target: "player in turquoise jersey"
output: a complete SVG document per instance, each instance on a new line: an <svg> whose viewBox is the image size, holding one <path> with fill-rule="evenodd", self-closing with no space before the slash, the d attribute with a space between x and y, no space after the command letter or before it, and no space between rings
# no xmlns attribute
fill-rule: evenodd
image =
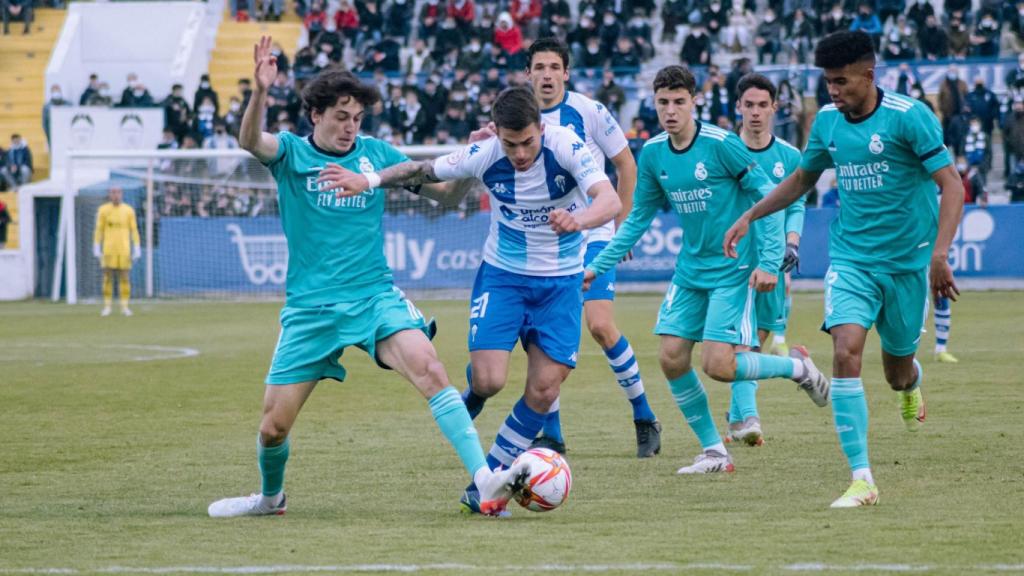
<svg viewBox="0 0 1024 576"><path fill-rule="evenodd" d="M719 244L730 222L770 190L771 183L736 135L694 120L692 112L696 82L691 72L680 66L669 66L659 71L653 84L659 122L666 132L647 141L642 151L633 209L610 243L586 268L584 285L587 289L595 278L617 264L647 230L660 207L669 202L683 229L683 242L673 279L661 308L654 331L661 336L659 360L675 400L703 448L692 465L679 468L679 474L731 471L735 468L710 415L706 393L690 362L695 343L703 340L702 365L705 374L723 382L779 377L793 378L820 407L828 403L828 381L801 350L794 348L794 358L782 358L736 349L740 346L757 346L753 291L773 291L783 257L782 214L762 222L754 239L741 244L739 261L727 259Z"/></svg>
<svg viewBox="0 0 1024 576"><path fill-rule="evenodd" d="M800 161L800 151L788 143L775 137L772 132L776 107L776 86L766 77L755 72L742 77L737 85L738 102L737 107L742 117L740 136L756 162L764 171L773 184L777 184L796 169ZM785 214L785 233L786 253L775 290L756 294L755 310L758 330L758 340L766 350L771 333L784 332L788 318L787 295L790 269L798 263L798 251L805 203L801 200L788 207ZM756 401L757 381L733 381L726 441L741 441L752 446L763 445L763 434Z"/></svg>
<svg viewBox="0 0 1024 576"><path fill-rule="evenodd" d="M840 31L823 38L815 49L815 65L822 68L833 104L824 106L817 115L799 168L763 200L742 215L728 232L722 247L729 255L743 257L738 248L751 222L783 209L812 189L824 169L835 167L842 203L831 225L830 251L831 265L825 277L825 330L832 334L834 349L832 400L836 431L854 477L851 486L831 507L842 508L876 504L879 493L870 470L867 445L868 415L861 378L862 356L868 330L876 324L881 341L883 366L887 381L899 395L901 417L911 432L926 418L920 387L923 373L915 355L926 313L929 283L935 295L954 299L958 292L946 257L962 213L963 186L943 141L940 124L934 114L918 100L884 92L875 85L875 56L870 36L862 32ZM936 184L941 190L941 208L936 201Z"/></svg>
<svg viewBox="0 0 1024 576"><path fill-rule="evenodd" d="M307 139L288 133L273 135L261 131L268 88L278 73L276 59L271 52L271 39L263 36L255 49L255 88L241 123L240 145L269 167L277 183L282 223L289 249L286 300L281 316L282 327L266 383L257 447L262 492L243 497L221 499L208 507L212 517L279 515L285 513L284 472L290 449L289 434L302 406L321 378L344 380L346 373L339 360L348 346L362 348L384 368L393 369L412 383L426 399L439 428L452 444L481 493L481 512L494 515L502 512L520 472L513 467L503 472L490 472L475 428L458 393L452 386L431 342L434 327L394 285L384 254L382 220L386 195L375 188L353 197L340 198L316 182L320 171L330 164L340 164L367 174L408 159L387 143L357 134L365 110L380 99L376 87L362 84L354 75L339 68L327 68L308 84L301 96L315 128Z"/></svg>

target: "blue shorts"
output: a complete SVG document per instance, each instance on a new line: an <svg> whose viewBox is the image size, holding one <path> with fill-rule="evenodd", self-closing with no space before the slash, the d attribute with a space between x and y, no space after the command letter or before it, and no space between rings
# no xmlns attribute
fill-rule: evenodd
<svg viewBox="0 0 1024 576"><path fill-rule="evenodd" d="M596 277L592 282L589 290L584 293L584 301L607 300L614 301L615 295L616 268L614 266L602 275ZM609 241L599 241L587 244L584 262L584 266L589 265L602 249L608 245Z"/></svg>
<svg viewBox="0 0 1024 576"><path fill-rule="evenodd" d="M474 284L470 305L469 350L500 350L511 351L520 339L524 348L534 343L554 361L575 368L581 335L582 295L582 273L565 276L547 277L521 275L498 268L485 262L480 266Z"/></svg>
<svg viewBox="0 0 1024 576"><path fill-rule="evenodd" d="M670 335L697 342L712 341L754 347L758 347L756 316L753 311L754 303L753 289L745 283L737 285L703 290L685 287L672 283L669 287L659 313L654 333L658 335Z"/></svg>
<svg viewBox="0 0 1024 576"><path fill-rule="evenodd" d="M825 319L822 329L828 332L832 327L844 324L856 324L868 329L876 325L883 351L894 356L908 356L916 352L927 313L929 289L927 267L915 272L895 274L869 272L843 264L832 264L825 276Z"/></svg>
<svg viewBox="0 0 1024 576"><path fill-rule="evenodd" d="M346 371L339 361L346 347L355 346L367 352L381 367L386 368L376 356L376 343L402 330L423 330L431 339L435 332L434 321L426 321L421 313L396 286L369 299L310 308L284 307L280 314L281 330L269 372L264 383L271 385L284 385L331 378L344 382Z"/></svg>
<svg viewBox="0 0 1024 576"><path fill-rule="evenodd" d="M779 273L776 288L770 292L755 292L757 326L759 330L765 330L771 332L780 332L786 329L787 321L785 304L786 296L786 273Z"/></svg>

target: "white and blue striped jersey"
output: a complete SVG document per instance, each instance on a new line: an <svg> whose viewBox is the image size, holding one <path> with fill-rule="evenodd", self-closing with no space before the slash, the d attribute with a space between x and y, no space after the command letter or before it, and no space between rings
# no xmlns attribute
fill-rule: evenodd
<svg viewBox="0 0 1024 576"><path fill-rule="evenodd" d="M577 92L566 91L562 101L554 107L542 110L542 118L545 124L566 127L572 130L584 141L600 167L603 171L606 158L612 158L628 147L628 142L620 126L605 106ZM587 242L610 241L614 233L614 218L601 227L587 231Z"/></svg>
<svg viewBox="0 0 1024 576"><path fill-rule="evenodd" d="M572 212L588 207L587 191L597 183L609 181L604 171L579 137L571 130L555 126L544 126L541 150L532 166L524 171L516 171L504 152L497 137L472 144L461 150L434 160L435 175L443 181L477 177L487 186L491 199L491 224L482 260L498 268L518 274L548 277L574 274L582 271L585 242L584 232L557 235L550 227L548 215L559 208Z"/></svg>

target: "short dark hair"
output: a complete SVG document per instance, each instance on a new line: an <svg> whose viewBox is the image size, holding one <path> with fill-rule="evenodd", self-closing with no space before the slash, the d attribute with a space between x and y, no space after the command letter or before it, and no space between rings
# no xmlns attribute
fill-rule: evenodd
<svg viewBox="0 0 1024 576"><path fill-rule="evenodd" d="M771 102L775 102L777 95L777 89L770 79L763 75L758 73L749 73L740 78L737 85L737 95L740 99L748 89L754 88L764 90L769 93Z"/></svg>
<svg viewBox="0 0 1024 576"><path fill-rule="evenodd" d="M821 39L815 49L814 60L814 66L823 69L835 69L859 62L875 62L874 45L870 35L862 31L841 30L828 35Z"/></svg>
<svg viewBox="0 0 1024 576"><path fill-rule="evenodd" d="M686 90L692 95L696 93L696 80L692 72L688 69L680 65L669 65L658 71L654 80L653 87L655 93L661 89L675 90L680 88Z"/></svg>
<svg viewBox="0 0 1024 576"><path fill-rule="evenodd" d="M322 113L342 99L353 99L362 104L364 108L370 108L380 100L380 94L376 86L362 83L354 74L335 64L326 68L310 81L303 90L301 96L304 107L310 115L313 111Z"/></svg>
<svg viewBox="0 0 1024 576"><path fill-rule="evenodd" d="M570 63L570 52L568 47L563 41L556 37L545 37L537 40L530 45L528 52L527 69L531 68L534 55L541 52L552 52L558 54L562 61L564 69L568 70Z"/></svg>
<svg viewBox="0 0 1024 576"><path fill-rule="evenodd" d="M537 124L541 122L540 110L531 87L518 86L504 89L498 96L492 106L492 117L497 127L517 131L523 130L532 124Z"/></svg>

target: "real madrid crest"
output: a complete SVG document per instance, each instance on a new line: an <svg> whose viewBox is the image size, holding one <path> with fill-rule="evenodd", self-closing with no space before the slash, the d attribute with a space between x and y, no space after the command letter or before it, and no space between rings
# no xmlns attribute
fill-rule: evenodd
<svg viewBox="0 0 1024 576"><path fill-rule="evenodd" d="M880 137L877 133L872 135L869 144L869 149L871 153L876 154L881 154L884 150L884 145Z"/></svg>
<svg viewBox="0 0 1024 576"><path fill-rule="evenodd" d="M368 157L363 156L359 158L359 168L361 172L366 173L374 172L375 170L373 165L370 161Z"/></svg>
<svg viewBox="0 0 1024 576"><path fill-rule="evenodd" d="M708 175L705 166L703 162L698 162L696 165L694 175L696 179L702 181L706 179Z"/></svg>
<svg viewBox="0 0 1024 576"><path fill-rule="evenodd" d="M785 174L785 170L782 162L775 162L773 169L773 175L777 178L782 178Z"/></svg>

